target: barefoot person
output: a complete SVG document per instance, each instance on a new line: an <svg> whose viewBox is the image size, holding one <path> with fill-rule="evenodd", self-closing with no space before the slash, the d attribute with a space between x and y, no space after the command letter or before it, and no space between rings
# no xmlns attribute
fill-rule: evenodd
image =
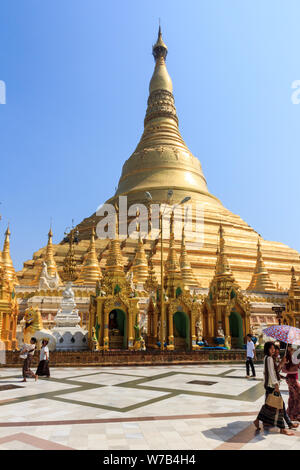
<svg viewBox="0 0 300 470"><path fill-rule="evenodd" d="M31 369L30 369L37 342L36 338L32 337L30 341L30 344L25 344L22 349L21 353L21 357L24 358L23 368L22 372L23 374L23 378L22 382L26 382L28 377L29 378L35 378L36 381L38 377Z"/></svg>
<svg viewBox="0 0 300 470"><path fill-rule="evenodd" d="M42 345L40 353L40 360L36 373L37 376L45 376L49 378L50 377L49 364L49 353L48 342L47 338L42 340Z"/></svg>
<svg viewBox="0 0 300 470"><path fill-rule="evenodd" d="M273 342L266 342L264 348L264 352L265 356L264 361L264 376L265 380L264 384L266 392L265 399L266 397L266 402L262 407L254 423L258 431L260 429L259 425L259 421L263 422L264 427L278 427L282 434L290 435L294 435L294 432L288 429L285 429L284 419L283 404L282 409L278 409L270 406L267 404L267 400L270 394L274 392L280 395L279 385L280 377L275 365L273 357L275 352L275 347Z"/></svg>

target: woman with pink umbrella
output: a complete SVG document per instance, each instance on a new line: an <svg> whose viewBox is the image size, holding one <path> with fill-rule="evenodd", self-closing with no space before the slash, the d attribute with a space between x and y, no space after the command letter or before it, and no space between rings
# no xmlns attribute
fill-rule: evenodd
<svg viewBox="0 0 300 470"><path fill-rule="evenodd" d="M300 384L298 380L298 374L299 364L294 363L293 359L293 355L294 351L292 346L288 345L286 354L285 359L285 364L283 370L286 374L286 381L288 386L289 392L289 396L287 412L289 416L292 420L300 421Z"/></svg>

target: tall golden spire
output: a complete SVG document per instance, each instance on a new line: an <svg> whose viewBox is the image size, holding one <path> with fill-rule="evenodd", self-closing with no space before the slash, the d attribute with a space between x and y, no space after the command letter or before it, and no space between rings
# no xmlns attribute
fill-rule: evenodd
<svg viewBox="0 0 300 470"><path fill-rule="evenodd" d="M52 228L50 226L50 229L48 233L48 242L46 250L45 261L47 265L47 270L49 275L53 277L54 277L57 272L57 268L56 263L54 259L53 248L53 244L52 240L53 236Z"/></svg>
<svg viewBox="0 0 300 470"><path fill-rule="evenodd" d="M158 284L158 283L154 267L153 265L152 256L149 257L148 266L148 278L145 284L146 289L151 292L155 290L157 288Z"/></svg>
<svg viewBox="0 0 300 470"><path fill-rule="evenodd" d="M7 279L10 281L12 281L16 282L16 277L14 268L12 260L10 254L10 237L11 233L8 225L6 232L5 233L5 238L2 255L2 259L3 269Z"/></svg>
<svg viewBox="0 0 300 470"><path fill-rule="evenodd" d="M137 245L137 247L132 267L133 275L133 282L136 283L140 283L144 284L148 278L148 265L145 253L144 246L141 236L141 233L139 233L139 237Z"/></svg>
<svg viewBox="0 0 300 470"><path fill-rule="evenodd" d="M219 246L217 250L217 258L215 272L216 275L232 275L232 274L225 250L225 245L224 232L222 224L220 224L219 229Z"/></svg>
<svg viewBox="0 0 300 470"><path fill-rule="evenodd" d="M265 266L262 255L260 239L258 237L257 250L257 259L255 268L253 273L252 278L248 287L247 290L251 292L260 292L275 291L276 289L270 278L269 274Z"/></svg>
<svg viewBox="0 0 300 470"><path fill-rule="evenodd" d="M77 238L77 236L75 232L75 229L71 229L69 236L68 234L69 249L66 256L64 260L63 266L64 280L71 282L76 280L78 278L77 269L77 264L75 258L74 246L74 242Z"/></svg>
<svg viewBox="0 0 300 470"><path fill-rule="evenodd" d="M185 286L190 287L199 287L199 285L195 279L193 273L188 257L186 247L185 236L184 227L183 225L182 234L181 252L180 257L180 268L183 282Z"/></svg>
<svg viewBox="0 0 300 470"><path fill-rule="evenodd" d="M104 289L107 294L115 294L121 290L125 290L125 293L129 294L130 290L129 283L126 278L124 268L124 263L121 251L121 247L118 232L118 213L116 213L116 226L115 237L111 239L109 246L108 252L108 256L106 262L103 279L103 285Z"/></svg>
<svg viewBox="0 0 300 470"><path fill-rule="evenodd" d="M300 285L296 278L295 274L295 270L293 266L292 265L291 272L291 282L289 292L290 295L300 291Z"/></svg>
<svg viewBox="0 0 300 470"><path fill-rule="evenodd" d="M111 239L109 247L109 251L107 259L105 268L106 272L113 272L115 271L120 273L124 273L124 263L123 258L121 253L121 249L119 237L118 220L118 211L116 211L115 233L115 237Z"/></svg>
<svg viewBox="0 0 300 470"><path fill-rule="evenodd" d="M165 278L165 282L167 295L171 297L175 297L177 288L179 287L182 290L184 286L180 269L178 261L177 256L175 245L174 226L174 211L171 215L170 230L170 240L168 256L165 265L165 271L166 273Z"/></svg>
<svg viewBox="0 0 300 470"><path fill-rule="evenodd" d="M77 283L94 286L102 277L101 271L97 257L96 251L95 240L95 230L93 226L92 232L89 249L88 250L87 255L84 261L83 267L78 280Z"/></svg>

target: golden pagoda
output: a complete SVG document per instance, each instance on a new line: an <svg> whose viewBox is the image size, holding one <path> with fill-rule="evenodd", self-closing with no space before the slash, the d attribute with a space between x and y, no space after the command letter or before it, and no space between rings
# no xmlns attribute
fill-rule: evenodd
<svg viewBox="0 0 300 470"><path fill-rule="evenodd" d="M226 230L227 238L227 254L232 272L242 289L246 289L250 283L257 260L257 232L238 216L223 206L220 200L209 192L200 161L189 150L180 133L174 99L172 82L166 66L166 60L168 49L162 38L161 28L159 29L158 38L152 49L155 65L149 88L149 95L144 123L144 129L141 139L133 153L125 162L116 192L107 202L114 204L118 202L119 196L127 196L128 207L135 203L147 203L145 192L150 192L154 203L164 203L167 190L172 188L174 205L178 203L186 197L191 197L193 225L196 220L196 205L202 206L204 220L203 229L203 243L189 254L195 280L203 288L208 288L214 274L217 244L216 238L220 220ZM299 252L281 243L263 240L264 264L273 282L287 289L290 282L290 268L293 264L300 271ZM86 242L90 239L93 228L101 218L95 214L86 218L78 225L79 235L79 243L74 249L77 260L82 260L82 253L86 253ZM34 254L33 260L24 264L24 268L18 275L20 283L26 282L35 275L44 248ZM132 241L128 238L122 242L122 254L127 263L132 263L136 253L132 250ZM63 263L64 242L57 246L56 262L60 273ZM159 257L160 259L159 247L152 261L157 275L160 271ZM101 264L104 267L108 257L111 258L113 246L111 242L111 249L103 252ZM96 247L99 251L105 248L107 240L96 240ZM190 235L187 231L186 236L187 247L191 245ZM176 247L177 254L180 255L180 246ZM109 271L115 269L112 263ZM147 252L147 241L145 247Z"/></svg>
<svg viewBox="0 0 300 470"><path fill-rule="evenodd" d="M95 286L97 282L102 278L102 274L97 257L95 245L95 230L93 227L90 244L78 281L77 279L77 283L89 286Z"/></svg>
<svg viewBox="0 0 300 470"><path fill-rule="evenodd" d="M258 239L257 248L257 260L254 272L250 283L246 291L255 292L269 292L276 291L276 289L270 278L269 274L265 266L262 255L260 239Z"/></svg>

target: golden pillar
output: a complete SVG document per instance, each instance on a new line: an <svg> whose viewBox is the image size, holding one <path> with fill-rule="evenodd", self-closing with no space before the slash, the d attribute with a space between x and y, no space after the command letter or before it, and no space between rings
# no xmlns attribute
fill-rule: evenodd
<svg viewBox="0 0 300 470"><path fill-rule="evenodd" d="M134 338L133 323L133 314L129 309L128 314L128 349L131 350L133 349L134 342Z"/></svg>
<svg viewBox="0 0 300 470"><path fill-rule="evenodd" d="M109 311L106 309L104 312L104 323L103 342L103 349L105 350L109 350Z"/></svg>
<svg viewBox="0 0 300 470"><path fill-rule="evenodd" d="M156 344L158 340L157 334L158 324L158 314L156 310L153 315L153 329L154 347L157 348L158 348L157 344Z"/></svg>
<svg viewBox="0 0 300 470"><path fill-rule="evenodd" d="M168 343L169 343L167 347L168 350L174 350L174 340L173 321L173 312L169 311L168 314L168 332L169 334L168 339Z"/></svg>
<svg viewBox="0 0 300 470"><path fill-rule="evenodd" d="M212 319L213 315L210 313L208 313L207 318L207 325L208 337L212 337L213 335L213 329L212 327L213 323Z"/></svg>
<svg viewBox="0 0 300 470"><path fill-rule="evenodd" d="M250 333L250 314L248 313L246 313L244 317L244 336L246 337L247 334Z"/></svg>
<svg viewBox="0 0 300 470"><path fill-rule="evenodd" d="M229 318L230 314L226 313L225 316L225 336L230 336L230 323Z"/></svg>

